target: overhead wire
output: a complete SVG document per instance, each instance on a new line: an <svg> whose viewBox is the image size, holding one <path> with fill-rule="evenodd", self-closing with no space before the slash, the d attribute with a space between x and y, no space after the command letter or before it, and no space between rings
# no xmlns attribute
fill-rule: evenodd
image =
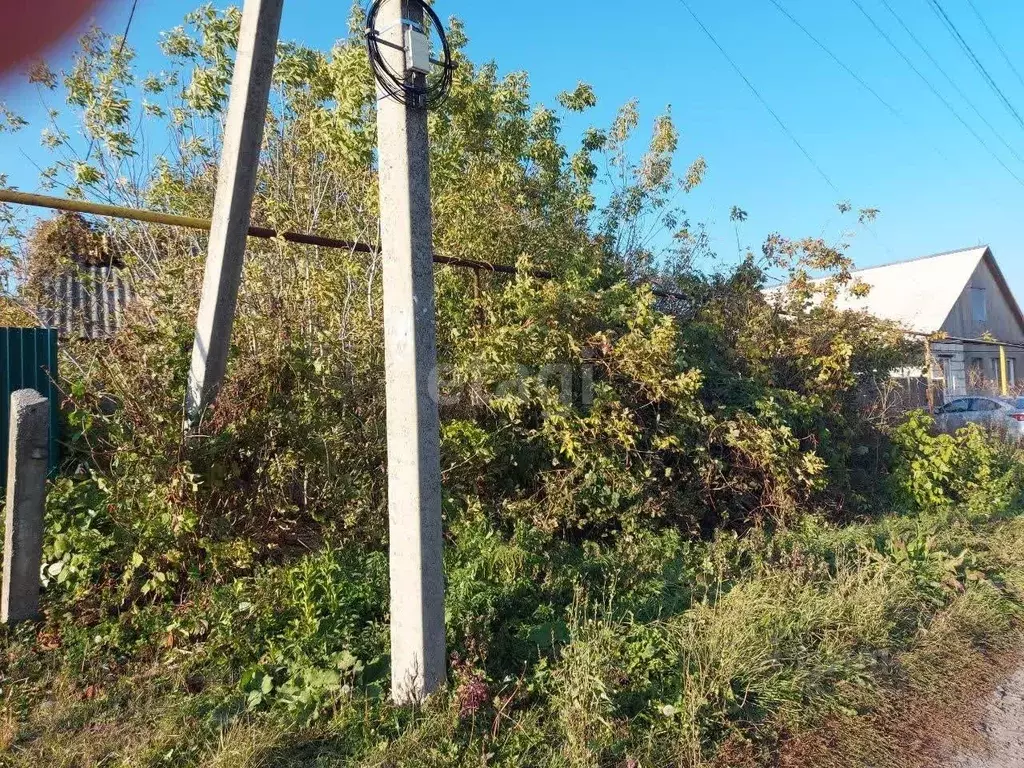
<svg viewBox="0 0 1024 768"><path fill-rule="evenodd" d="M976 6L973 0L967 0L970 7L993 43L1017 78L1023 87L1024 85L1024 78L1014 64L1000 43Z"/></svg>
<svg viewBox="0 0 1024 768"><path fill-rule="evenodd" d="M753 94L774 119L784 133L799 150L822 178L835 193L841 196L841 192L829 176L772 107L721 44L710 30L701 20L686 0L678 0L713 44L719 51L735 72L742 79Z"/></svg>
<svg viewBox="0 0 1024 768"><path fill-rule="evenodd" d="M943 104L946 108L971 134L986 151L995 159L997 163L1024 188L1024 179L1017 175L962 116L910 59L866 10L860 0L850 0L879 34L926 86Z"/></svg>
<svg viewBox="0 0 1024 768"><path fill-rule="evenodd" d="M984 115L965 92L958 85L907 24L892 6L888 0L881 0L883 5L907 34L946 80L983 123L1019 162L1024 163L1024 159L1017 151L1000 133Z"/></svg>
<svg viewBox="0 0 1024 768"><path fill-rule="evenodd" d="M758 100L775 120L786 135L801 152L811 165L837 195L842 197L842 193L834 182L767 101L696 13L686 0L678 0L705 34L751 91ZM892 249L881 241L874 229L868 224L867 220L862 218L862 224L876 242L892 255Z"/></svg>
<svg viewBox="0 0 1024 768"><path fill-rule="evenodd" d="M823 51L827 55L870 94L888 111L897 118L902 118L902 113L887 101L849 66L843 61L805 26L799 21L777 0L768 0L774 7Z"/></svg>
<svg viewBox="0 0 1024 768"><path fill-rule="evenodd" d="M777 0L768 0L773 6L816 45L891 114L911 129L916 129L903 112L891 104L885 99L868 83L840 58L824 43L796 18ZM933 145L933 149L944 159L949 160L940 148Z"/></svg>
<svg viewBox="0 0 1024 768"><path fill-rule="evenodd" d="M133 0L123 35L121 37L117 52L114 58L118 60L123 52L138 4L138 0ZM95 143L95 136L91 136L84 162L89 162Z"/></svg>
<svg viewBox="0 0 1024 768"><path fill-rule="evenodd" d="M939 0L929 0L930 5L936 14L960 45L962 49L1000 100L1024 130L1024 120L980 60L944 9Z"/></svg>

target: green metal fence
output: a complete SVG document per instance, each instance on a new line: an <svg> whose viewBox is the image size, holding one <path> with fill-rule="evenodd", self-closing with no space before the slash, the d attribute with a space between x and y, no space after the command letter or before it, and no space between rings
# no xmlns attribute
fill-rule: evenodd
<svg viewBox="0 0 1024 768"><path fill-rule="evenodd" d="M57 351L58 337L56 329L42 328L0 328L0 439L0 486L5 486L6 480L11 393L21 389L34 389L50 400L50 437L49 454L51 471L56 468L59 457L59 419L60 395L56 388L57 372Z"/></svg>

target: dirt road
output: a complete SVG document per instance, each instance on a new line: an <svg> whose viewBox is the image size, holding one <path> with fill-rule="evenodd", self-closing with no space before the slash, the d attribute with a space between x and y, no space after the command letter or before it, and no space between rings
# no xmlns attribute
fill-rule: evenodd
<svg viewBox="0 0 1024 768"><path fill-rule="evenodd" d="M950 763L950 768L1024 768L1024 667L1000 684L987 703L982 721L978 726L984 747L971 754L960 755Z"/></svg>

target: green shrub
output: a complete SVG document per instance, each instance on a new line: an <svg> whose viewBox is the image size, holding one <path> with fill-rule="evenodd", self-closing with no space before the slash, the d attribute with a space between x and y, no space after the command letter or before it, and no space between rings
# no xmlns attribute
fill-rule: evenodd
<svg viewBox="0 0 1024 768"><path fill-rule="evenodd" d="M983 514L992 514L1006 508L1019 492L1020 464L1014 445L1005 443L996 435L985 431L975 424L970 424L951 435L934 433L934 421L925 412L915 412L893 431L892 440L895 452L891 480L897 500L912 509L924 511L953 504L968 505Z"/></svg>

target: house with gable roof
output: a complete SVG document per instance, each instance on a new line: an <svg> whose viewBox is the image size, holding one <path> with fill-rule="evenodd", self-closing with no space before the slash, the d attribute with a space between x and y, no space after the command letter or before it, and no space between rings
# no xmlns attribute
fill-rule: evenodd
<svg viewBox="0 0 1024 768"><path fill-rule="evenodd" d="M853 275L872 289L863 298L845 294L837 298L837 306L842 309L865 312L899 323L915 334L936 337L931 343L932 378L943 381L946 398L994 390L1001 380L1000 345L1004 350L1007 361L1007 379L1012 390L1020 390L1024 383L1024 316L989 246L979 246L856 271Z"/></svg>

